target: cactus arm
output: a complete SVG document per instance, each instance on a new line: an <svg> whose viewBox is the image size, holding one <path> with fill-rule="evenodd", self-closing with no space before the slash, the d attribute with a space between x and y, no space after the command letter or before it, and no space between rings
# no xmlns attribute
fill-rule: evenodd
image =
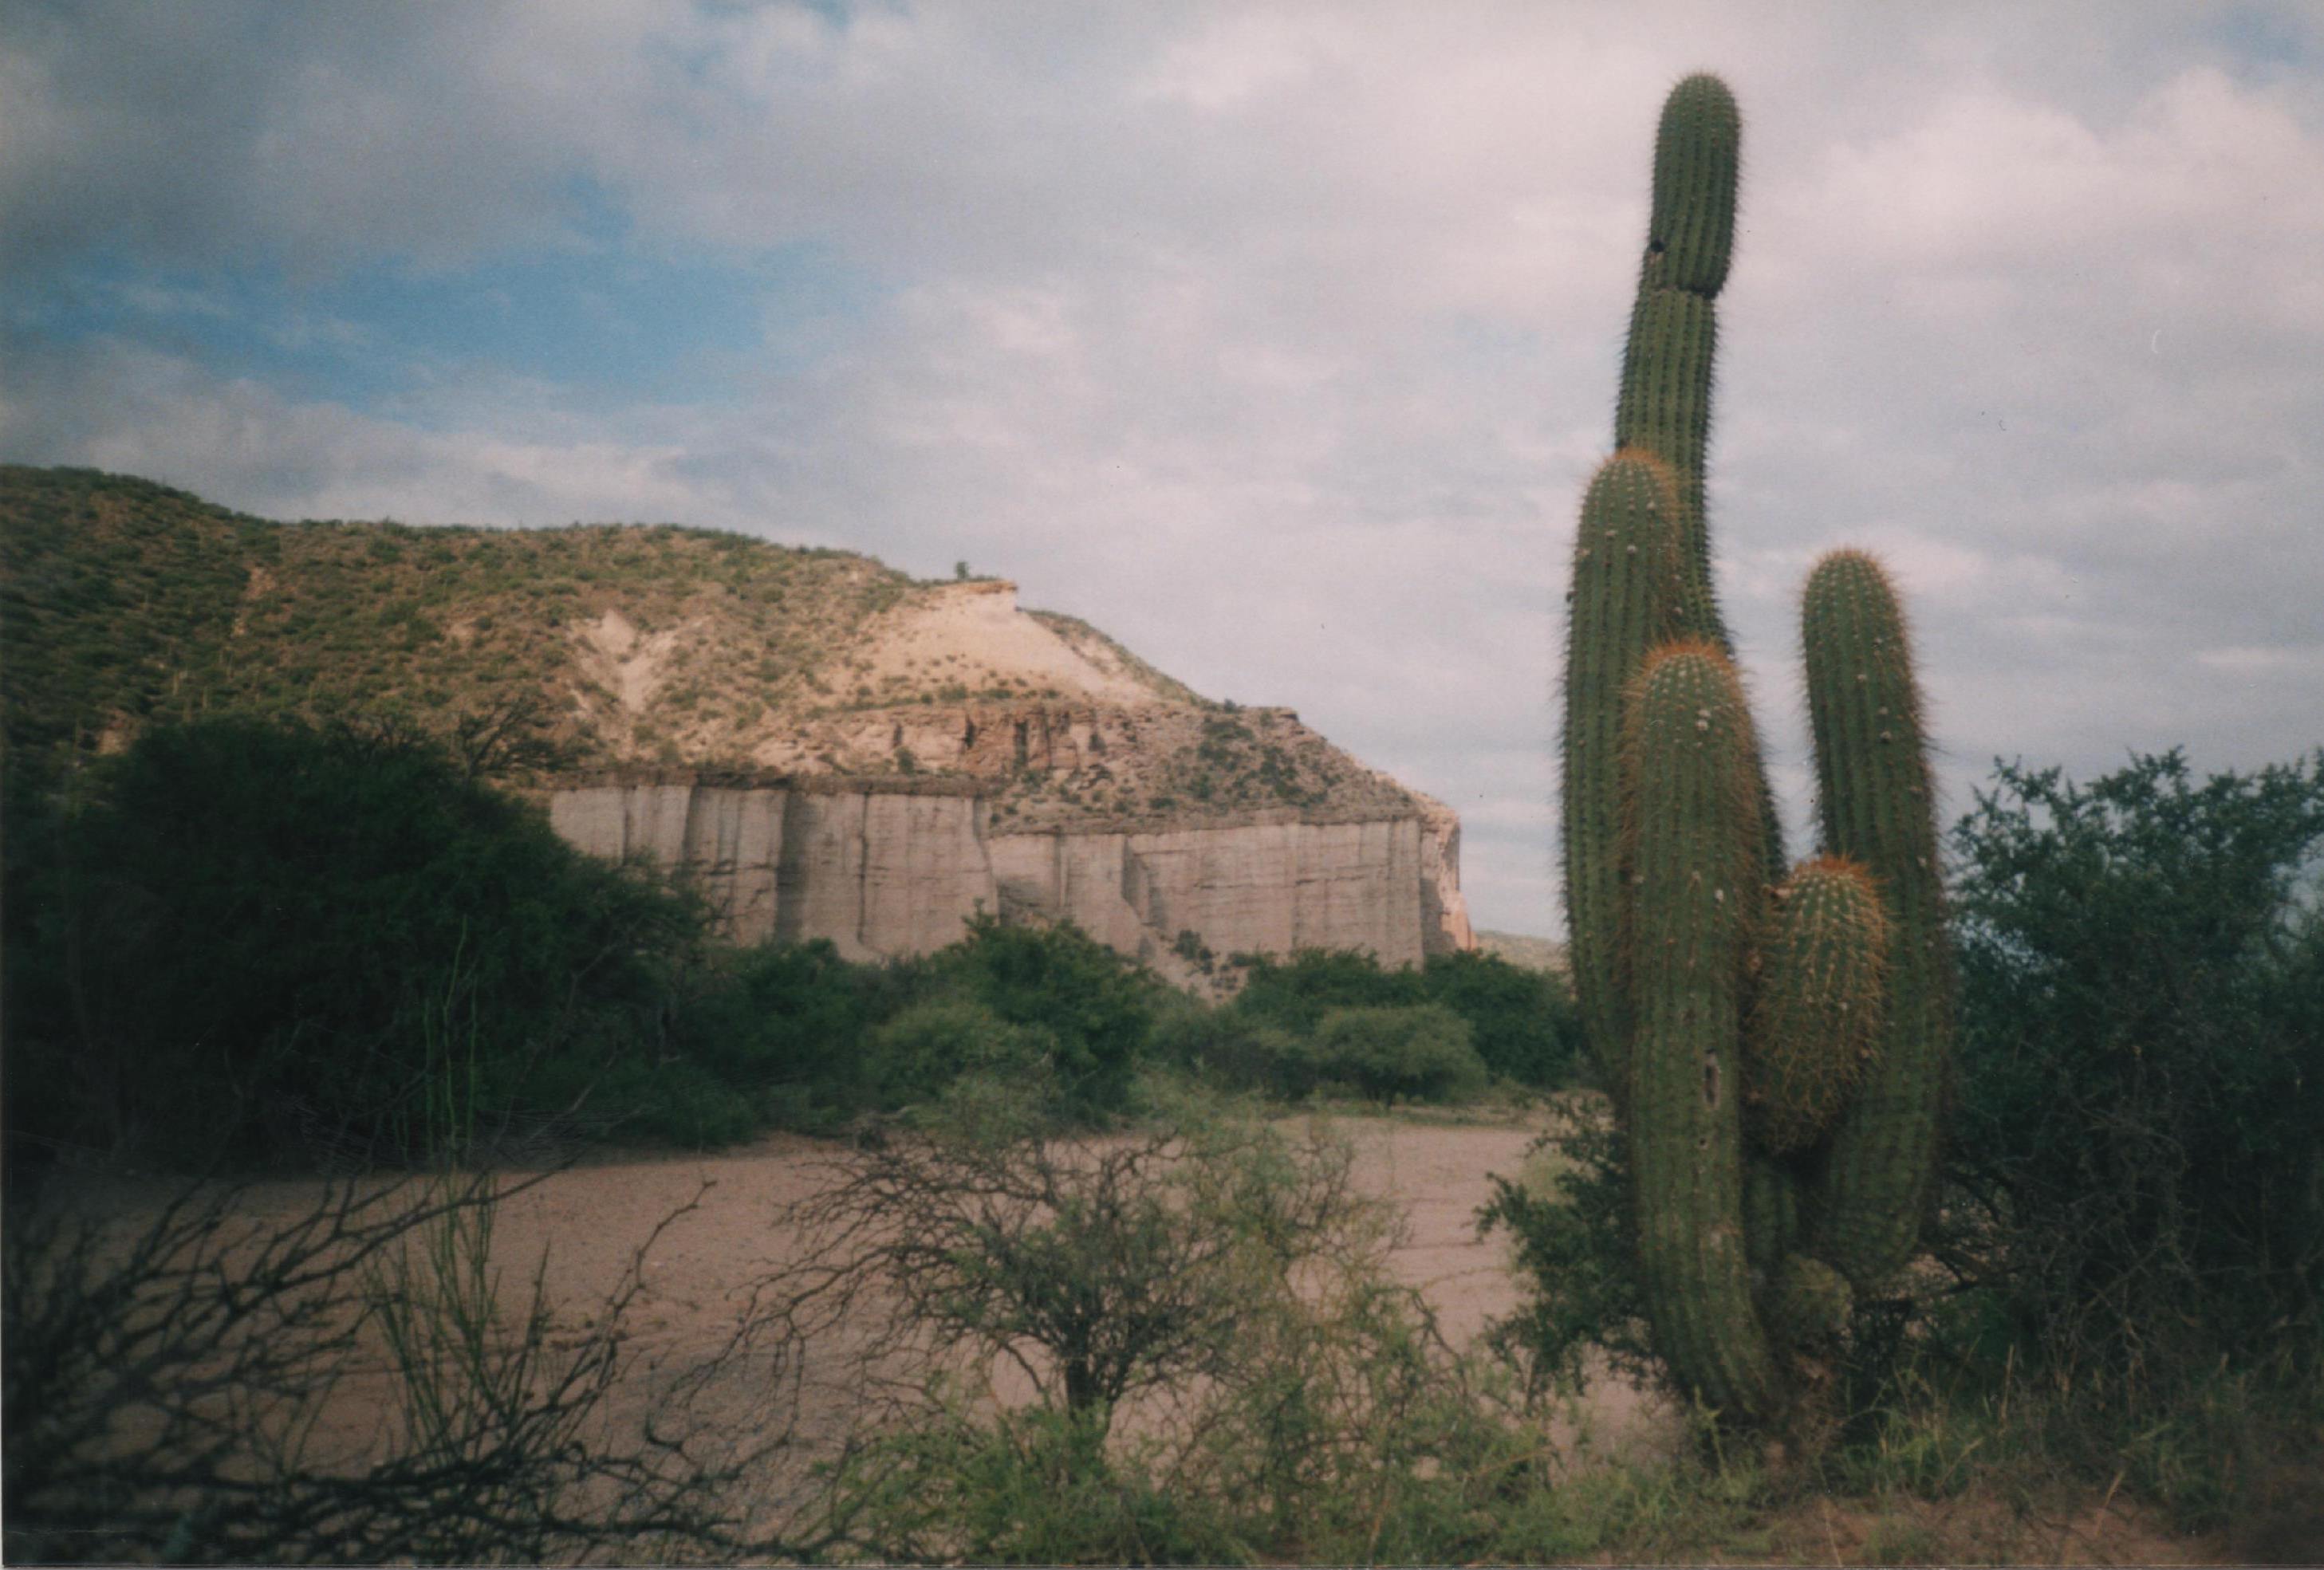
<svg viewBox="0 0 2324 1570"><path fill-rule="evenodd" d="M1628 934L1634 1022L1628 1117L1642 1277L1658 1343L1675 1373L1711 1405L1748 1418L1770 1411L1778 1397L1777 1368L1755 1310L1743 1229L1739 1033L1744 966L1760 894L1758 806L1751 778L1752 730L1738 683L1726 656L1706 642L1669 644L1649 655L1628 707L1625 776L1631 795L1626 835L1634 872Z"/></svg>
<svg viewBox="0 0 2324 1570"><path fill-rule="evenodd" d="M1719 606L1711 574L1705 488L1718 331L1715 302L1729 268L1739 177L1740 119L1731 93L1717 77L1698 73L1681 81L1665 101L1655 140L1653 191L1646 245L1625 349L1615 430L1616 447L1650 450L1670 464L1677 482L1687 574L1676 625L1679 635L1706 639L1733 659L1733 644ZM1770 782L1756 751L1753 763L1765 837L1765 876L1779 879L1786 864Z"/></svg>
<svg viewBox="0 0 2324 1570"><path fill-rule="evenodd" d="M1714 298L1723 286L1730 261L1739 173L1740 115L1730 90L1715 76L1699 73L1683 79L1666 97L1658 130L1654 167L1647 265L1655 283Z"/></svg>
<svg viewBox="0 0 2324 1570"><path fill-rule="evenodd" d="M1816 1251L1865 1290L1902 1266L1910 1255L1933 1173L1952 1032L1952 966L1945 923L1933 794L1905 624L1894 591L1876 561L1859 552L1827 555L1811 573L1803 604L1803 632L1821 827L1828 851L1860 861L1877 881L1892 932L1886 1017L1863 1079L1835 1125L1818 1196Z"/></svg>
<svg viewBox="0 0 2324 1570"><path fill-rule="evenodd" d="M1878 1043L1878 1029L1884 1012L1889 923L1872 877L1858 863L1829 856L1803 864L1777 891L1760 950L1761 967L1746 1026L1747 1124L1759 1148L1780 1156L1805 1151L1832 1127Z"/></svg>
<svg viewBox="0 0 2324 1570"><path fill-rule="evenodd" d="M1563 729L1563 841L1569 917L1569 962L1584 1029L1605 1085L1618 1102L1626 1089L1628 1020L1618 939L1624 870L1620 853L1622 702L1648 651L1669 636L1681 570L1675 490L1670 469L1652 454L1623 451L1602 464L1587 492L1576 536L1569 609Z"/></svg>

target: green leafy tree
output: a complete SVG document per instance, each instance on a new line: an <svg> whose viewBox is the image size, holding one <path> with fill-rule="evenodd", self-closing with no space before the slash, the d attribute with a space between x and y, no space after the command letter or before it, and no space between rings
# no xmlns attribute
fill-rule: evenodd
<svg viewBox="0 0 2324 1570"><path fill-rule="evenodd" d="M1299 950L1286 960L1261 955L1248 967L1245 982L1231 1006L1241 1016L1303 1034L1312 1034L1328 1011L1343 1007L1390 1007L1415 1005L1426 1001L1419 975L1409 969L1384 969L1375 956L1361 950Z"/></svg>
<svg viewBox="0 0 2324 1570"><path fill-rule="evenodd" d="M1953 1134L1966 1246L2006 1302L2026 1349L2126 1396L2231 1362L2246 1368L2280 1357L2314 1371L2324 1338L2324 929L2313 873L2324 837L2324 751L2299 763L2196 781L2175 750L2080 785L2051 771L2006 765L1955 831L1964 1032Z"/></svg>
<svg viewBox="0 0 2324 1570"><path fill-rule="evenodd" d="M1490 1075L1472 1044L1468 1022L1442 1005L1425 1004L1408 1006L1342 1008L1328 1012L1317 1024L1314 1042L1324 1072L1351 1083L1368 1098L1382 1102L1403 1100L1437 1102L1467 1100L1483 1092Z"/></svg>
<svg viewBox="0 0 2324 1570"><path fill-rule="evenodd" d="M562 1063L587 1075L627 1054L657 1052L672 972L701 939L701 913L682 897L567 847L537 810L473 780L439 751L356 732L236 719L156 728L89 778L82 803L47 813L28 842L12 835L9 1065L30 1106L12 1098L12 1130L104 1146L137 1143L183 1161L311 1152L318 1146L361 1154L408 1154L430 1140L465 1137L479 1115L524 1106L541 1071Z"/></svg>
<svg viewBox="0 0 2324 1570"><path fill-rule="evenodd" d="M1491 1072L1528 1086L1551 1087L1571 1079L1581 1051L1581 1025L1570 987L1561 976L1530 970L1479 950L1430 955L1423 969L1423 988L1428 1000L1452 1009L1469 1024L1476 1051Z"/></svg>
<svg viewBox="0 0 2324 1570"><path fill-rule="evenodd" d="M968 935L936 958L938 973L1007 1024L1047 1032L1056 1043L1054 1062L1070 1109L1102 1113L1120 1106L1154 1019L1159 985L1148 971L1069 923L1042 926L1011 924L982 914L970 921Z"/></svg>

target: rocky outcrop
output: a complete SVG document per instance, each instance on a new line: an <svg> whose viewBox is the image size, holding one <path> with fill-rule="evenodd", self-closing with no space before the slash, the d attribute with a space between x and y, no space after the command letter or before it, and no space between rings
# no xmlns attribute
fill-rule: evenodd
<svg viewBox="0 0 2324 1570"><path fill-rule="evenodd" d="M779 783L712 784L678 778L581 784L549 792L549 821L559 834L582 850L617 860L636 857L688 877L711 904L724 931L741 942L829 938L851 959L876 959L931 950L956 940L966 915L1001 903L983 836L984 808L973 792L944 781L878 789L809 777Z"/></svg>
<svg viewBox="0 0 2324 1570"><path fill-rule="evenodd" d="M1424 948L1430 954L1477 948L1479 941L1471 924L1460 883L1460 824L1456 812L1431 797L1411 793L1419 809Z"/></svg>
<svg viewBox="0 0 2324 1570"><path fill-rule="evenodd" d="M738 941L828 939L849 959L874 960L930 951L955 940L973 914L1070 922L1182 983L1197 978L1192 955L1355 948L1396 966L1473 942L1457 890L1457 823L1419 812L1342 822L1312 822L1287 810L1227 824L1174 828L1016 831L997 824L989 801L970 783L949 779L854 780L813 776L784 778L613 777L569 782L549 792L550 821L576 847L612 858L638 856L690 876Z"/></svg>
<svg viewBox="0 0 2324 1570"><path fill-rule="evenodd" d="M1183 958L1319 947L1365 949L1395 964L1473 942L1460 897L1458 823L1451 812L1337 748L1288 710L1209 701L1074 617L1023 609L1007 581L919 582L861 555L668 526L512 529L336 522L275 526L126 477L10 468L0 489L0 537L21 592L0 626L10 756L117 751L149 723L249 710L330 721L387 714L445 742L485 778L548 799L558 828L577 845L687 870L741 940L828 938L858 959L926 951L951 941L975 910L1072 921L1167 971ZM171 594L97 600L44 590L139 582L178 584ZM55 651L96 648L105 658L65 673Z"/></svg>
<svg viewBox="0 0 2324 1570"><path fill-rule="evenodd" d="M1283 709L1206 703L1076 622L1020 611L1012 584L992 582L926 587L873 619L845 665L848 700L792 714L754 733L736 771L650 774L634 766L550 785L551 822L573 843L609 858L639 855L695 878L738 941L828 939L851 960L892 959L945 946L980 910L1010 919L1067 921L1183 983L1201 979L1204 956L1352 948L1395 966L1475 944L1459 888L1459 822L1451 810L1356 762Z"/></svg>

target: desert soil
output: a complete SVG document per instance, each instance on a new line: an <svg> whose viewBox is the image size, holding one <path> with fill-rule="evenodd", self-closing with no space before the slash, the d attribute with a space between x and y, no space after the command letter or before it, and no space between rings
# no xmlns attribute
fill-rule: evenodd
<svg viewBox="0 0 2324 1570"><path fill-rule="evenodd" d="M493 1253L511 1281L525 1280L545 1255L548 1293L567 1324L604 1298L656 1226L677 1213L644 1259L642 1290L628 1315L632 1350L643 1369L678 1370L714 1354L725 1344L751 1289L787 1263L791 1240L780 1228L779 1215L828 1182L832 1145L779 1134L742 1149L715 1155L659 1155L601 1161L560 1172L503 1202L494 1226ZM1340 1116L1325 1122L1353 1146L1359 1187L1401 1207L1406 1226L1389 1261L1399 1280L1423 1290L1450 1342L1463 1345L1518 1305L1505 1236L1479 1237L1476 1215L1491 1196L1494 1173L1515 1177L1549 1115L1526 1118L1438 1124L1397 1117ZM1592 1436L1609 1446L1652 1443L1672 1430L1666 1412L1627 1385L1599 1380L1591 1391Z"/></svg>
<svg viewBox="0 0 2324 1570"><path fill-rule="evenodd" d="M492 1256L503 1273L503 1296L517 1308L538 1268L561 1333L581 1333L649 1240L641 1290L625 1320L631 1373L609 1414L620 1427L653 1407L676 1375L724 1348L751 1288L783 1267L789 1248L779 1215L828 1181L832 1144L780 1134L724 1154L615 1155L554 1173L503 1201L494 1222ZM1390 1262L1400 1280L1424 1291L1449 1340L1462 1345L1518 1303L1504 1237L1479 1238L1475 1221L1496 1173L1515 1177L1551 1114L1461 1123L1345 1116L1326 1120L1355 1146L1359 1184L1403 1207L1406 1226ZM1908 1507L1939 1542L1976 1542L1978 1523L1960 1518L1990 1510L1996 1557L2061 1564L2221 1564L2242 1558L2219 1538L2179 1538L2110 1492L2104 1502L2082 1501L2040 1523L1973 1498ZM1780 1558L1854 1563L1877 1557L1900 1522L1882 1513L1828 1504L1789 1512L1772 1524ZM1662 1401L1610 1379L1593 1381L1585 1414L1599 1453L1651 1451L1671 1444L1679 1426ZM342 1388L324 1427L359 1445L383 1415L383 1367ZM162 1196L152 1183L118 1179L85 1187L83 1200L126 1219L144 1213ZM244 1196L251 1217L299 1214L315 1200L316 1182L265 1184ZM745 1375L713 1398L711 1409L746 1427L765 1403ZM844 1428L844 1413L804 1413L806 1431Z"/></svg>

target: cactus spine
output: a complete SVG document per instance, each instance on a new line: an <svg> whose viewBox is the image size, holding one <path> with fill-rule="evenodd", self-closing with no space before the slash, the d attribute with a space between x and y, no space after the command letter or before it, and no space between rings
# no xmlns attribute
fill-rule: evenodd
<svg viewBox="0 0 2324 1570"><path fill-rule="evenodd" d="M1857 552L1837 552L1815 568L1803 610L1824 854L1787 876L1771 794L1711 581L1704 481L1720 292L1731 258L1741 127L1731 95L1715 77L1682 81L1665 104L1656 142L1652 216L1625 355L1612 456L1586 495L1574 555L1564 695L1563 816L1572 963L1586 1032L1629 1137L1640 1269L1659 1347L1680 1382L1734 1418L1772 1419L1791 1401L1791 1363L1844 1327L1852 1300L1909 1258L1932 1178L1950 1030L1950 970L1924 739L1901 614L1878 566Z"/></svg>

